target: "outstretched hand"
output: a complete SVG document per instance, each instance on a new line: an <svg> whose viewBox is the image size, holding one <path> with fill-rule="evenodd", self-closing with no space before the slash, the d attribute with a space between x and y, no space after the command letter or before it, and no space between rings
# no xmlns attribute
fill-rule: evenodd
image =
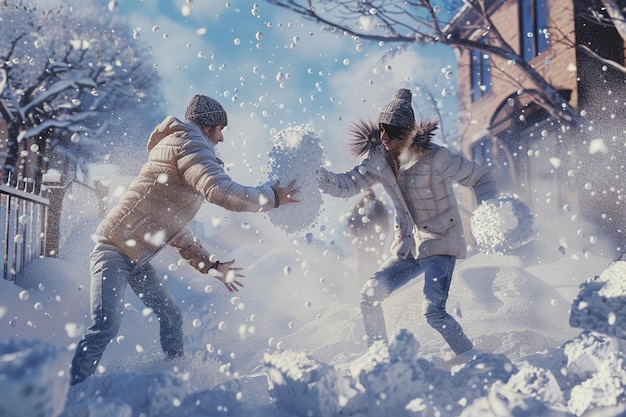
<svg viewBox="0 0 626 417"><path fill-rule="evenodd" d="M292 197L300 191L300 187L296 187L296 180L292 180L286 187L280 187L280 181L278 180L274 186L274 190L278 198L278 205L281 206L285 204L294 203L301 201Z"/></svg>
<svg viewBox="0 0 626 417"><path fill-rule="evenodd" d="M245 276L237 271L241 271L244 268L236 267L232 267L235 261L234 259L227 262L220 262L217 267L214 271L216 271L214 275L217 279L223 283L230 292L238 292L239 290L236 286L243 287L245 286L236 279L241 278Z"/></svg>

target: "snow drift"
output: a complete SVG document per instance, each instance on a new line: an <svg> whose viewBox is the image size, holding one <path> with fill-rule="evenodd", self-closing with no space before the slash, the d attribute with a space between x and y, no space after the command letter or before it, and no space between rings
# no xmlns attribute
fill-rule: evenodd
<svg viewBox="0 0 626 417"><path fill-rule="evenodd" d="M540 416L587 416L600 411L602 416L621 416L626 402L626 373L620 336L626 330L622 303L612 314L588 314L597 307L607 309L612 297L625 297L617 289L622 288L626 279L626 261L615 261L597 277L584 284L571 309L571 322L585 326L577 336L556 347L532 353L513 361L506 354L479 350L464 362L447 370L442 354L423 348L411 331L400 328L387 346L378 342L363 353L326 363L305 352L279 347L263 348L259 366L244 375L226 371L223 361L208 357L196 346L186 358L167 364L158 356L148 355L142 360L126 360L126 372L113 370L92 378L67 392L67 371L70 359L69 351L43 341L14 339L0 344L0 381L3 387L0 408L9 410L7 416L148 416L334 416L438 416L485 417L509 415ZM7 319L12 313L12 306L24 302L2 295L3 334L7 334ZM214 379L201 377L209 368L222 375ZM14 285L2 281L3 290ZM35 314L24 312L25 318Z"/></svg>

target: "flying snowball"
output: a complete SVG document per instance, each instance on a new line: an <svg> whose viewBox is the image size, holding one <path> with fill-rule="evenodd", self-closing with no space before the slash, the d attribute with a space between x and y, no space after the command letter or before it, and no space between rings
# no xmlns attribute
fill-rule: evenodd
<svg viewBox="0 0 626 417"><path fill-rule="evenodd" d="M279 207L268 212L268 216L271 223L289 233L295 233L311 227L316 221L320 213L322 204L322 198L318 183L316 171L323 165L323 150L319 136L310 126L292 126L279 131L273 138L273 148L269 155L269 171L270 179L281 181L281 185L285 186L295 179L300 190L296 197L301 203L290 204Z"/></svg>
<svg viewBox="0 0 626 417"><path fill-rule="evenodd" d="M470 228L476 247L480 252L490 254L494 253L501 255L508 251L519 247L527 243L532 233L533 217L527 205L516 196L504 196L493 200L489 200L480 204L474 212L470 220Z"/></svg>

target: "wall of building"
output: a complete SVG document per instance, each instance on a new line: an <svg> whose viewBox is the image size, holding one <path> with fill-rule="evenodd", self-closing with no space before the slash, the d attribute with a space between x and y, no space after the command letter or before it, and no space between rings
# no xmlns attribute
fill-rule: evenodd
<svg viewBox="0 0 626 417"><path fill-rule="evenodd" d="M470 50L457 50L458 62L459 128L463 135L461 139L461 149L465 156L472 159L471 151L472 145L487 135L487 130L494 114L504 100L522 88L538 88L518 66L500 57L491 55L491 91L473 102L471 97ZM572 1L548 0L548 20L552 35L549 41L549 48L533 59L530 63L543 77L557 89L572 90L570 104L576 109L578 101L577 91L576 56L574 30L574 7ZM491 17L497 29L503 37L516 52L520 53L520 35L519 2L515 0L502 2L498 9L494 11ZM560 203L557 194L553 191L556 187L553 178L547 181L536 178L533 184L524 184L528 195L522 196L531 206L539 200L551 206L551 211ZM472 191L461 187L458 193L468 245L472 243L469 227L470 216L476 203ZM536 155L540 155L539 149L533 149L539 146L555 147L554 143L560 139L551 135L540 142L534 141L525 152L529 152L531 161L523 166L530 168L535 166ZM498 168L493 168L502 192L510 192L502 178L498 176ZM524 181L532 176L530 172L523 172ZM511 167L500 167L504 172ZM561 42L564 37L568 42ZM542 186L539 181L546 182ZM483 33L477 32L477 37ZM550 168L542 167L544 171Z"/></svg>
<svg viewBox="0 0 626 417"><path fill-rule="evenodd" d="M550 33L549 48L529 62L541 76L557 90L571 90L570 105L581 114L580 127L569 127L554 123L538 112L532 123L516 125L494 137L487 132L491 119L503 101L521 88L537 88L519 68L498 57L492 57L491 91L477 100L471 101L470 51L458 51L459 66L458 71L461 143L463 153L472 160L472 146L484 137L506 143L514 157L516 166L512 189L529 205L540 222L564 216L564 207L590 220L607 239L613 239L617 250L623 251L626 246L626 207L623 203L624 195L624 157L626 150L623 145L624 127L615 120L623 120L626 115L626 77L622 71L612 69L595 58L591 58L575 47L578 41L610 60L620 61L624 54L624 41L614 29L582 18L575 21L574 3L583 10L590 6L589 0L548 0ZM517 51L520 47L518 0L502 1L492 17L495 26ZM462 188L459 193L464 212L470 214L474 204L472 192ZM599 141L606 147L601 151L590 148L592 141ZM514 120L518 115L510 115L508 120ZM593 6L602 7L597 0ZM496 174L501 167L493 167Z"/></svg>
<svg viewBox="0 0 626 417"><path fill-rule="evenodd" d="M464 132L461 145L464 154L469 157L471 145L483 136L495 111L506 98L523 87L530 88L538 88L515 64L495 56L490 56L492 88L488 94L472 102L470 93L471 89L470 66L470 50L459 50L457 55L459 61L458 78L460 131ZM575 41L574 34L574 11L572 1L548 0L549 26L556 28L551 30L549 49L533 59L530 64L550 83L556 88L572 90L570 104L575 108L577 107L576 52L572 45ZM491 16L496 28L515 50L519 54L520 44L519 5L517 1L506 1ZM560 41L563 37L567 37L567 42Z"/></svg>

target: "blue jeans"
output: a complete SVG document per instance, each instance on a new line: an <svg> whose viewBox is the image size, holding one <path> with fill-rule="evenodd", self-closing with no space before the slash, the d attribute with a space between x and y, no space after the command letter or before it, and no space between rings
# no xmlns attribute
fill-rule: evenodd
<svg viewBox="0 0 626 417"><path fill-rule="evenodd" d="M71 366L70 384L79 383L94 373L107 345L115 338L121 325L124 308L124 292L128 284L146 306L152 309L159 321L161 346L168 356L174 357L183 355L182 313L162 279L150 264L139 266L118 250L115 246L104 243L97 243L90 255L91 273L90 301L92 323L79 342Z"/></svg>
<svg viewBox="0 0 626 417"><path fill-rule="evenodd" d="M389 295L420 275L424 272L424 282L422 310L429 325L440 333L452 350L458 355L472 348L473 344L464 333L460 325L445 309L456 258L451 256L439 255L416 260L412 257L401 259L394 257L389 258L366 283L361 291L360 309L362 313L369 345L373 344L377 340L387 341L387 337L382 303Z"/></svg>

